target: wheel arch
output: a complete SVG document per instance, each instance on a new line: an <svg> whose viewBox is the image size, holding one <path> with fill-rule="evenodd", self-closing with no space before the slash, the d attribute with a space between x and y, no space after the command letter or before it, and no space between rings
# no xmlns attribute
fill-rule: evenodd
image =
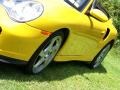
<svg viewBox="0 0 120 90"><path fill-rule="evenodd" d="M67 39L69 35L70 31L68 28L60 28L62 29L57 29L59 30L55 31L55 33L58 32L63 32L64 36L64 42L63 42L64 44Z"/></svg>

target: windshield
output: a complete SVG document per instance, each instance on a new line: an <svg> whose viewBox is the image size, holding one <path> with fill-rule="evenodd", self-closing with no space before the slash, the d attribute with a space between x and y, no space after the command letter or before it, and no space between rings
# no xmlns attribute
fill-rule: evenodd
<svg viewBox="0 0 120 90"><path fill-rule="evenodd" d="M66 2L72 6L80 11L84 9L84 8L90 0L65 0L65 2Z"/></svg>

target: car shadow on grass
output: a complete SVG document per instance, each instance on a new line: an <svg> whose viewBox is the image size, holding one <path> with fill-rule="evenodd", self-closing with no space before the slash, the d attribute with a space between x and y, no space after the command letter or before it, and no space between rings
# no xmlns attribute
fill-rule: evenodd
<svg viewBox="0 0 120 90"><path fill-rule="evenodd" d="M21 82L32 81L36 81L38 82L49 81L47 82L52 81L57 81L61 80L77 75L83 76L84 78L84 74L95 73L107 73L106 69L101 65L102 66L100 66L96 69L89 69L85 63L81 62L65 62L59 63L53 62L39 74L35 75L30 75L24 74L22 70L23 68L18 66L9 64L5 64L0 62L0 80L13 80Z"/></svg>

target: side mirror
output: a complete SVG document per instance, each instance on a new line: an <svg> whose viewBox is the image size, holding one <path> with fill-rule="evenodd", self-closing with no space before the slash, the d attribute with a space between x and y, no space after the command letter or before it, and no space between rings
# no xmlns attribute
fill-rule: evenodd
<svg viewBox="0 0 120 90"><path fill-rule="evenodd" d="M104 22L108 21L108 17L101 11L98 9L91 9L90 11L90 15L103 22Z"/></svg>

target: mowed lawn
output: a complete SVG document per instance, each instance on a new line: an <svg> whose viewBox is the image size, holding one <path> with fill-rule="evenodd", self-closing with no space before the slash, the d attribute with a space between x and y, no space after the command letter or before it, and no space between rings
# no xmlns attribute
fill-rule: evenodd
<svg viewBox="0 0 120 90"><path fill-rule="evenodd" d="M52 63L41 73L37 75L29 75L23 74L22 70L18 67L14 65L12 65L0 63L0 90L120 90L120 48L115 49L113 48L106 58L102 65L96 69L92 70L89 69L84 63L80 62L74 62L56 63Z"/></svg>

